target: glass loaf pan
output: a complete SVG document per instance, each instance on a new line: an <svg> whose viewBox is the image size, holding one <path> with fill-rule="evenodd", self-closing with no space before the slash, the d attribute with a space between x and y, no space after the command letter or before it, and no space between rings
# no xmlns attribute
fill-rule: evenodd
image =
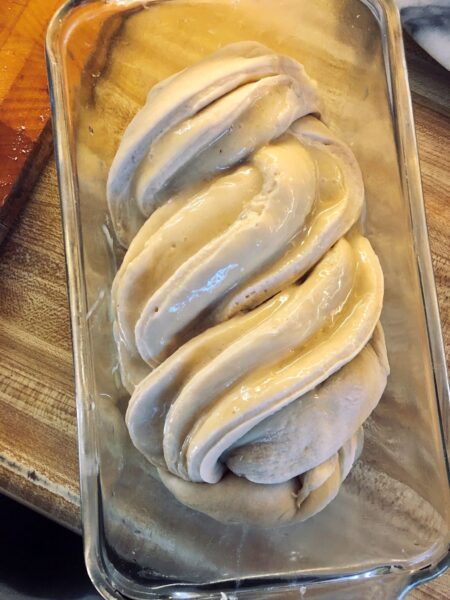
<svg viewBox="0 0 450 600"><path fill-rule="evenodd" d="M157 2L71 1L61 8L48 28L47 49L68 272L75 362L83 526L87 567L92 579L105 598L327 598L396 598L412 586L440 572L447 565L450 509L445 436L448 429L448 385L426 229L411 106L398 13L392 0L162 0ZM364 453L336 498L322 513L303 524L271 530L222 525L179 504L153 476L152 469L132 446L122 418L128 399L118 380L109 308L109 288L122 255L112 233L105 201L106 176L119 136L154 84L228 42L254 39L299 60L318 82L325 101L327 123L353 148L363 171L367 201L366 230L384 269L386 293L382 317L392 371L384 397L366 426Z"/></svg>

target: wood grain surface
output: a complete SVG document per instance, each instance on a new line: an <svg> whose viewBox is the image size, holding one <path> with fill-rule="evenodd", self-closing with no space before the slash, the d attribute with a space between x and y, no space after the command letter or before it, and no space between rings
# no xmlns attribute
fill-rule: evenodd
<svg viewBox="0 0 450 600"><path fill-rule="evenodd" d="M80 530L76 420L64 258L55 167L53 158L47 165L14 229L0 249L0 489L74 530ZM449 236L450 208L449 200L450 178L449 140L450 126L450 77L448 72L432 61L412 42L407 39L407 50L431 246L443 328L447 350L450 342L450 305L449 298L450 252ZM448 573L410 593L410 598L443 600L450 597L450 574Z"/></svg>
<svg viewBox="0 0 450 600"><path fill-rule="evenodd" d="M43 165L51 153L52 143L50 127L50 109L44 52L45 32L50 19L62 0L3 0L1 4L0 17L0 54L1 58L0 85L0 243L13 222L40 174Z"/></svg>

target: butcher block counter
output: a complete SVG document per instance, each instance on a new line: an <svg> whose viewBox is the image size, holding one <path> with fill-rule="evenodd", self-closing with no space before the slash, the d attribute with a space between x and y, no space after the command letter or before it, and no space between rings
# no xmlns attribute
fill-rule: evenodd
<svg viewBox="0 0 450 600"><path fill-rule="evenodd" d="M0 490L75 531L80 531L80 510L75 406L69 316L59 200L54 159L50 157L29 197L25 207L0 249ZM407 54L422 172L424 193L436 283L447 353L450 341L450 199L450 74L426 55L414 42L407 40ZM449 573L411 592L408 598L417 599L430 598L443 600L450 597L450 577Z"/></svg>

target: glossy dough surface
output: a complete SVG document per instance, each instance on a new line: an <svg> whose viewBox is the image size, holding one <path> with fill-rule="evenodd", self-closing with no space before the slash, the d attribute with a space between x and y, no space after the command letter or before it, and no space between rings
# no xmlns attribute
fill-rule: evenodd
<svg viewBox="0 0 450 600"><path fill-rule="evenodd" d="M158 84L149 93L147 101L128 126L111 167L107 190L110 212L117 238L128 250L113 283L112 306L122 379L131 396L126 419L133 445L157 468L162 481L178 500L221 521L271 526L305 519L317 513L333 499L362 449L362 426L383 394L389 370L383 333L379 321L383 298L383 278L379 262L368 240L360 232L359 222L365 199L361 173L351 150L333 135L320 118L320 104L315 83L309 79L300 63L253 42L228 45L204 60Z"/></svg>

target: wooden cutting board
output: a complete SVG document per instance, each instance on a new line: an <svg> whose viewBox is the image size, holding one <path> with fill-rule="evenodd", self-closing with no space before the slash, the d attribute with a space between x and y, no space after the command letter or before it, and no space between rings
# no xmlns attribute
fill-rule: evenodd
<svg viewBox="0 0 450 600"><path fill-rule="evenodd" d="M49 20L63 0L2 0L0 10L0 202L0 242L2 241L40 173L43 165L51 151L52 144L50 122L50 111L45 62L44 58L45 34Z"/></svg>
<svg viewBox="0 0 450 600"><path fill-rule="evenodd" d="M63 246L60 219L60 212L54 160L50 160L12 233L0 249L0 490L74 530L81 529L79 500L75 402L73 389L71 348ZM450 129L450 75L410 41L406 48L413 99L431 246L446 347L450 348L450 229L450 204L447 199L450 186L450 158L448 144ZM410 593L407 600L450 599L450 570L445 576Z"/></svg>

